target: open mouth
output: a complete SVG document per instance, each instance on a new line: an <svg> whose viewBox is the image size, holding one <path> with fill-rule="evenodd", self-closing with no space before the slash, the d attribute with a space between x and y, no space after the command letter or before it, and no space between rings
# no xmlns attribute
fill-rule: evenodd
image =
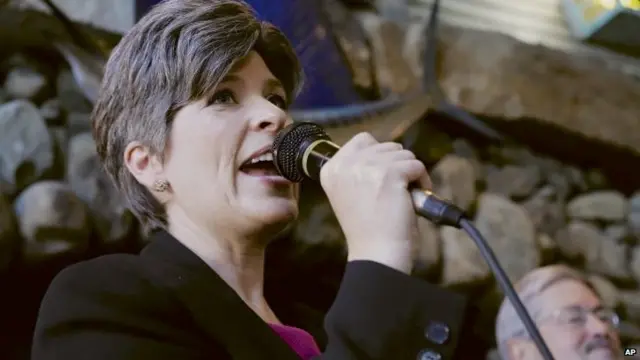
<svg viewBox="0 0 640 360"><path fill-rule="evenodd" d="M254 157L244 162L240 167L240 171L249 175L254 176L280 176L273 162L273 154L269 151Z"/></svg>

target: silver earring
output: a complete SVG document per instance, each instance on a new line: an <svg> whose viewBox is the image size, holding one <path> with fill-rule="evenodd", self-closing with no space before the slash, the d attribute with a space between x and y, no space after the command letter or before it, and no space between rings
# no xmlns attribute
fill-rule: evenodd
<svg viewBox="0 0 640 360"><path fill-rule="evenodd" d="M163 192L167 190L169 186L169 185L168 181L159 179L154 181L153 186L154 190L158 192Z"/></svg>

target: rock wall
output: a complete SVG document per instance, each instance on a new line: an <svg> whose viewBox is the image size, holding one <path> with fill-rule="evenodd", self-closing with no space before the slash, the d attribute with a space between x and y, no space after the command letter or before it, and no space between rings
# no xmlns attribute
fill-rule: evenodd
<svg viewBox="0 0 640 360"><path fill-rule="evenodd" d="M640 344L640 183L633 192L616 188L600 169L566 162L535 152L521 144L493 148L477 144L423 124L421 136L412 149L431 167L436 192L468 210L492 246L512 281L538 266L564 261L588 273L608 305L619 310L624 320L622 333L625 344ZM26 266L59 256L82 253L111 244L138 240L136 224L98 165L88 120L91 105L83 98L68 68L39 53L27 52L0 58L0 270L16 265ZM532 116L594 139L600 138L634 150L638 124L627 120L639 115L638 104L627 100L639 91L635 82L614 72L594 74L592 64L540 48L526 49L502 35L462 33L454 31L444 34L443 68L439 75L449 95L468 109L517 121L522 116ZM371 93L404 92L419 85L421 36L420 24L412 24L406 31L372 14L359 15L361 26L343 26L338 38L352 63L360 86ZM422 243L417 250L416 275L472 295L480 314L476 334L484 346L492 346L494 314L502 298L490 272L472 241L462 232L420 220ZM290 235L295 244L295 259L313 274L334 286L339 282L340 259L345 253L343 235L327 201L317 186L306 184L302 195L300 219ZM339 14L346 23L355 19L345 11ZM605 127L591 113L608 118ZM518 93L517 101L504 95Z"/></svg>

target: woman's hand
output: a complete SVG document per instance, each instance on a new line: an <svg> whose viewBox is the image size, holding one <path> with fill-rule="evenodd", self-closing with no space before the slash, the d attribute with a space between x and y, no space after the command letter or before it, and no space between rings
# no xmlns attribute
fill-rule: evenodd
<svg viewBox="0 0 640 360"><path fill-rule="evenodd" d="M321 168L320 181L340 224L346 236L349 260L369 260L378 262L406 273L411 272L413 247L416 243L418 234L416 217L408 189L409 184L417 183L424 188L431 188L431 182L425 167L410 151L403 149L401 144L391 142L379 143L369 133L361 133L351 139Z"/></svg>

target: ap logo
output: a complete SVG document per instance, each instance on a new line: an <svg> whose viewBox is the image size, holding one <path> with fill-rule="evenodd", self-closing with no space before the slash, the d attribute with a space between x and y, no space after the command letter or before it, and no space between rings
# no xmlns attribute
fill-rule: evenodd
<svg viewBox="0 0 640 360"><path fill-rule="evenodd" d="M626 348L624 351L624 355L627 356L634 356L639 355L638 352L638 350L634 348Z"/></svg>

